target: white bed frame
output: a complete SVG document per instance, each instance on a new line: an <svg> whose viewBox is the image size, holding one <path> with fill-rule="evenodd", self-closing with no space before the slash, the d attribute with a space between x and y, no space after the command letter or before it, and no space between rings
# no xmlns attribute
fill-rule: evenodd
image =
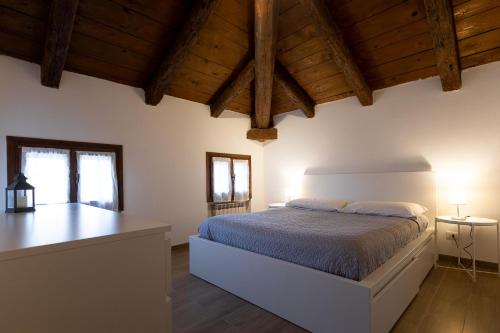
<svg viewBox="0 0 500 333"><path fill-rule="evenodd" d="M313 332L365 332L380 333L389 331L418 292L420 285L435 262L435 244L432 226L436 203L434 178L431 172L402 172L398 173L357 174L313 174L304 176L303 195L313 197L333 197L354 200L385 200L418 202L428 207L429 227L419 238L413 241L366 278L359 282L284 261L203 239L197 236L190 236L190 272L195 275L304 328Z"/></svg>

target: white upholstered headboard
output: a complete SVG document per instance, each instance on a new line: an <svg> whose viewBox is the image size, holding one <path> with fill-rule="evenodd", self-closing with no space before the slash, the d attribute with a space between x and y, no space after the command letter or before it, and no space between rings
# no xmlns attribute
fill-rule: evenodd
<svg viewBox="0 0 500 333"><path fill-rule="evenodd" d="M379 173L315 173L313 174L306 171L303 182L302 193L304 197L346 199L351 201L360 200L397 201L414 202L426 206L429 210L427 216L432 219L436 216L436 189L434 176L432 172L401 172Z"/></svg>

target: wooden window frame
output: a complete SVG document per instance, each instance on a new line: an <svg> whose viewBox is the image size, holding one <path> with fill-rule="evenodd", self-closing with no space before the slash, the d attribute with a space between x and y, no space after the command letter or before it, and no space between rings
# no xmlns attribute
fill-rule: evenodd
<svg viewBox="0 0 500 333"><path fill-rule="evenodd" d="M247 160L249 164L249 200L253 199L252 198L252 170L251 155L233 154L222 153L210 152L206 152L206 175L207 203L213 203L213 198L212 165L212 158L214 157L231 158L231 175L234 175L233 168L233 160ZM232 192L231 201L227 202L234 202L234 190ZM232 176L232 185L234 189L234 180Z"/></svg>
<svg viewBox="0 0 500 333"><path fill-rule="evenodd" d="M7 183L11 182L15 175L21 171L21 165L22 147L49 148L70 150L70 203L77 203L77 156L76 151L103 152L111 152L115 153L116 161L116 170L118 190L118 210L123 212L124 208L123 179L123 145L117 145L86 142L69 141L22 137L6 136L7 146Z"/></svg>

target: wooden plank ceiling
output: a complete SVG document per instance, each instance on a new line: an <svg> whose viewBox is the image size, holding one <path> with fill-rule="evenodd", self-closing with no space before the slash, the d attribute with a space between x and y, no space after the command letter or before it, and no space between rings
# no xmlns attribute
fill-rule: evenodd
<svg viewBox="0 0 500 333"><path fill-rule="evenodd" d="M259 44L254 26L254 0L163 0L67 0L77 6L75 18L62 17L62 28L73 22L72 31L57 31L58 0L0 0L0 53L42 64L49 62L51 67L43 68L49 73L61 65L57 62L65 59L64 69L136 87L146 88L158 79L168 95L206 104L218 103L218 109L211 113L217 117L221 107L253 116L255 93L252 81L254 76L247 68L257 51L254 46ZM274 45L279 72L272 85L271 115L292 111L301 105L307 115L312 116L310 103L319 104L355 95L365 104L370 104L371 91L439 74L444 86L459 88L460 69L500 60L500 0L452 0L450 6L441 0L329 0L280 0L277 9L277 37ZM174 58L175 68L173 76L166 80L162 65L178 52L179 43L185 47L180 57ZM329 14L324 17L314 15L318 8L328 8ZM193 9L203 6L201 14L193 20ZM445 73L449 64L455 64L455 72ZM250 66L257 68L268 68L258 61ZM237 82L230 82L242 71L244 76ZM185 22L201 27L198 31L186 26ZM49 83L56 87L59 81L56 75ZM178 39L187 35L188 41ZM227 99L235 91L237 96ZM296 100L302 96L301 103Z"/></svg>

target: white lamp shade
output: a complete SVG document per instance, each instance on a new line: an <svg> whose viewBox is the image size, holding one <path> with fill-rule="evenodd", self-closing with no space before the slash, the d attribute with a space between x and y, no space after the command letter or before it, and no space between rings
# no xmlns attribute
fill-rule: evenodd
<svg viewBox="0 0 500 333"><path fill-rule="evenodd" d="M450 204L457 205L463 205L467 204L467 199L466 194L464 190L455 190L450 192L449 199Z"/></svg>

